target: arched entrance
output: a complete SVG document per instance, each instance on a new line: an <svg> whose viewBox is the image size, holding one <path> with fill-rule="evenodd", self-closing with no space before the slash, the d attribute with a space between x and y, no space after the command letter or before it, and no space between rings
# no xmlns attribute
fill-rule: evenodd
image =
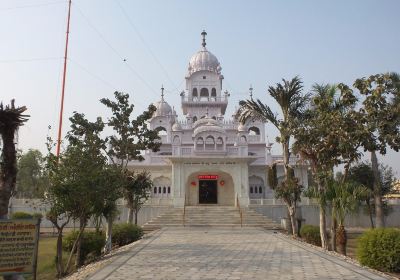
<svg viewBox="0 0 400 280"><path fill-rule="evenodd" d="M231 175L225 172L217 171L201 171L199 172L195 172L189 175L186 184L186 205L226 205L235 206L235 200L234 183Z"/></svg>

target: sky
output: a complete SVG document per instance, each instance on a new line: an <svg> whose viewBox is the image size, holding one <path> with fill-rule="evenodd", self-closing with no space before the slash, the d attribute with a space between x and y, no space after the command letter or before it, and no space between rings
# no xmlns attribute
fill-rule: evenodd
<svg viewBox="0 0 400 280"><path fill-rule="evenodd" d="M180 92L185 89L185 77L190 57L200 49L202 29L207 31L207 48L219 59L224 77L223 89L231 93L227 114L227 118L232 114L239 100L247 98L250 85L254 88L253 95L271 106L276 113L280 110L267 94L267 87L298 75L303 79L305 92L309 91L313 83L345 83L350 85L358 78L389 71L400 72L400 0L342 0L332 1L310 0L261 1L215 0L189 1L167 0L73 0L72 4L65 98L63 136L69 128L68 118L75 111L85 113L90 120L100 115L107 120L109 113L98 100L105 97L111 98L116 90L129 93L138 115L150 104L160 99L160 87L164 84L166 100L180 112ZM19 131L19 148L25 151L32 147L45 152L46 135L56 138L60 103L67 11L67 0L0 0L0 101L7 103L14 98L17 105L26 105L31 119ZM380 161L391 166L400 177L400 154L390 150ZM267 135L273 143L278 133L271 124L267 124ZM280 146L274 143L273 153L281 153Z"/></svg>

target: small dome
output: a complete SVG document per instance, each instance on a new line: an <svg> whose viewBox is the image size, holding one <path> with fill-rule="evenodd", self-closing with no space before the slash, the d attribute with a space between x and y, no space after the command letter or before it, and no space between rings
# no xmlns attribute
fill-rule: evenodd
<svg viewBox="0 0 400 280"><path fill-rule="evenodd" d="M175 122L173 126L172 127L172 131L182 131L182 128L180 124L176 122Z"/></svg>
<svg viewBox="0 0 400 280"><path fill-rule="evenodd" d="M154 112L153 117L161 116L165 116L168 115L172 113L172 109L170 105L162 98L160 101L156 102L153 105L158 109Z"/></svg>
<svg viewBox="0 0 400 280"><path fill-rule="evenodd" d="M225 132L224 128L216 121L213 119L208 118L204 118L199 120L195 123L194 136L202 132L218 132L222 134L226 133Z"/></svg>
<svg viewBox="0 0 400 280"><path fill-rule="evenodd" d="M246 132L247 130L246 126L242 124L239 124L238 129L239 132Z"/></svg>

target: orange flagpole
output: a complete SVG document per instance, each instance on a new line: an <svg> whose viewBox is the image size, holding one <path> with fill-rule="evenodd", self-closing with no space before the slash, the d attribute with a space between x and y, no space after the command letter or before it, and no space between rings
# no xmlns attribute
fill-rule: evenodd
<svg viewBox="0 0 400 280"><path fill-rule="evenodd" d="M64 62L63 73L62 87L61 102L60 112L59 119L58 135L57 142L56 155L59 156L60 152L61 139L62 129L63 116L64 102L65 89L66 75L67 66L68 46L69 36L70 22L71 4L72 0L69 0L67 23L66 41L65 48Z"/></svg>

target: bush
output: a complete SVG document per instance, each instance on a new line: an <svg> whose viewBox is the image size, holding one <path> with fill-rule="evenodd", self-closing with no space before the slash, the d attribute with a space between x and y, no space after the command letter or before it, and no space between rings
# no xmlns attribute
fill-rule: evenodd
<svg viewBox="0 0 400 280"><path fill-rule="evenodd" d="M320 231L319 227L310 225L305 225L301 227L300 232L300 236L305 239L306 242L317 246L321 246L321 242Z"/></svg>
<svg viewBox="0 0 400 280"><path fill-rule="evenodd" d="M117 224L113 225L112 234L112 241L114 245L122 246L130 243L140 239L143 235L143 231L142 228L136 225L123 223L125 224Z"/></svg>
<svg viewBox="0 0 400 280"><path fill-rule="evenodd" d="M11 218L14 219L32 219L33 217L33 215L29 213L25 212L21 212L23 211L19 212L16 212L11 214Z"/></svg>
<svg viewBox="0 0 400 280"><path fill-rule="evenodd" d="M82 235L81 248L81 253L82 261L88 261L89 257L95 258L101 255L101 251L105 244L105 236L103 232L86 232L84 231ZM62 246L65 251L71 251L74 243L78 236L79 231L72 231L63 238L63 242Z"/></svg>
<svg viewBox="0 0 400 280"><path fill-rule="evenodd" d="M359 262L363 265L383 271L392 272L400 272L400 230L392 228L381 228L379 229L375 229L369 230L364 233L358 238L357 242L356 255Z"/></svg>

